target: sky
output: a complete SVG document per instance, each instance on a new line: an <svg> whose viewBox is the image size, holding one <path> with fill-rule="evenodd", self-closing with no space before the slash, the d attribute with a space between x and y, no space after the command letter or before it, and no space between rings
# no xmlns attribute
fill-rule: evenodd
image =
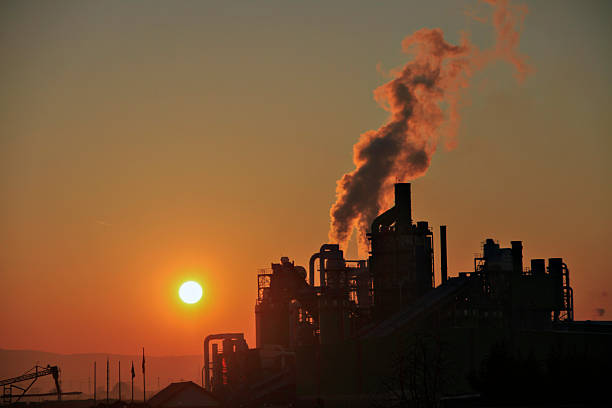
<svg viewBox="0 0 612 408"><path fill-rule="evenodd" d="M326 1L300 2L272 1L55 1L4 1L0 6L0 306L0 348L41 350L64 353L97 352L135 354L143 345L153 355L199 354L206 334L243 331L253 347L257 271L287 255L302 266L328 237L330 208L335 200L336 180L353 169L352 147L362 133L379 127L388 117L372 97L374 89L389 79L383 73L410 60L401 50L401 39L424 27L443 29L447 41L458 44L463 30L481 48L493 44L493 28L466 15L487 10L478 1ZM523 26L519 51L527 56L534 72L518 84L510 65L498 62L475 74L460 109L462 119L454 150L438 149L426 174L413 182L413 218L429 221L435 233L441 223L448 226L449 275L471 270L484 238L492 237L509 247L509 240L523 240L525 259L563 257L571 272L576 319L612 320L612 272L609 261L612 197L610 183L612 64L612 5L606 1L526 1L529 12ZM196 305L184 305L177 297L178 286L189 278L203 283L204 299ZM358 256L354 236L348 248L349 257Z"/></svg>

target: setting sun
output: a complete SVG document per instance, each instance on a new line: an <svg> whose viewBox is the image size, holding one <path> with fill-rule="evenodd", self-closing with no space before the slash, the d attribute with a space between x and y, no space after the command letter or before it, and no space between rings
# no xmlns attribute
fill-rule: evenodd
<svg viewBox="0 0 612 408"><path fill-rule="evenodd" d="M197 302L201 299L203 291L201 285L194 281L187 281L180 286L179 292L179 296L184 303L192 304Z"/></svg>

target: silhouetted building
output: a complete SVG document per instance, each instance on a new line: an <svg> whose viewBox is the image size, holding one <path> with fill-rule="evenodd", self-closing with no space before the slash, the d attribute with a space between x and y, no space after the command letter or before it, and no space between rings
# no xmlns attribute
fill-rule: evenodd
<svg viewBox="0 0 612 408"><path fill-rule="evenodd" d="M426 221L418 221L415 226L412 222L410 183L397 183L395 187L395 206L378 216L372 223L371 232L368 236L371 242L371 255L369 259L370 270L373 278L374 294L374 313L377 320L382 320L401 308L414 302L434 287L432 234Z"/></svg>
<svg viewBox="0 0 612 408"><path fill-rule="evenodd" d="M147 401L147 405L152 408L193 408L216 407L221 407L221 401L211 393L200 386L190 381L182 382L172 383L160 391Z"/></svg>
<svg viewBox="0 0 612 408"><path fill-rule="evenodd" d="M308 272L285 257L258 274L258 294L256 304L256 349L249 349L241 333L212 335L205 340L205 364L203 384L230 405L295 401L309 403L368 405L373 398L384 405L392 405L395 391L409 387L411 394L407 400L424 406L446 395L474 392L482 365L489 361L494 350L506 350L505 362L532 354L536 365L545 365L545 361L562 361L574 351L583 350L581 357L586 361L603 356L605 361L611 361L609 343L612 339L612 324L591 325L573 322L573 297L568 268L561 258L535 259L524 268L521 241L512 241L510 248L502 248L493 238L484 241L481 254L474 259L474 270L448 277L446 256L446 226L441 227L441 285L434 288L434 268L433 234L426 221L412 222L410 183L395 184L395 206L375 218L368 236L372 249L368 260L347 260L337 244L324 244L310 259Z"/></svg>

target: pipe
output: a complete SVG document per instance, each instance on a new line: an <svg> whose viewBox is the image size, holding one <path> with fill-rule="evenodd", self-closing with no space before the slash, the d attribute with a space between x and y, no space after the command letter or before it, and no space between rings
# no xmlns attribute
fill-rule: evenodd
<svg viewBox="0 0 612 408"><path fill-rule="evenodd" d="M574 320L573 304L573 290L570 285L570 279L569 275L570 273L566 263L562 263L562 280L565 274L565 279L563 284L564 292L563 290L564 297L567 302L565 305L567 309L567 318L570 322ZM566 296L565 289L567 289L567 298Z"/></svg>
<svg viewBox="0 0 612 408"><path fill-rule="evenodd" d="M319 281L319 285L322 289L323 288L327 285L326 278L325 260L328 257L326 253L321 253L320 262L320 268L319 272L320 276Z"/></svg>
<svg viewBox="0 0 612 408"><path fill-rule="evenodd" d="M559 321L560 313L563 308L563 262L563 258L548 258L548 270L551 281L554 288L554 300L553 319L555 322Z"/></svg>
<svg viewBox="0 0 612 408"><path fill-rule="evenodd" d="M447 281L448 277L447 262L447 250L446 225L440 225L440 258L441 280L441 284L443 284Z"/></svg>
<svg viewBox="0 0 612 408"><path fill-rule="evenodd" d="M211 391L210 376L210 365L209 344L211 340L225 339L238 340L244 340L244 333L224 333L222 334L212 334L207 336L204 341L204 373L203 378L204 382L203 386L207 391Z"/></svg>
<svg viewBox="0 0 612 408"><path fill-rule="evenodd" d="M321 253L316 253L311 256L309 263L309 282L310 286L314 287L315 286L314 277L314 267L316 259L320 259L321 255Z"/></svg>
<svg viewBox="0 0 612 408"><path fill-rule="evenodd" d="M314 287L315 285L314 279L315 269L315 263L316 259L320 259L320 282L319 286L322 287L325 285L325 275L324 260L327 259L327 254L339 251L339 244L323 244L320 248L319 252L312 255L309 262L309 284Z"/></svg>
<svg viewBox="0 0 612 408"><path fill-rule="evenodd" d="M337 244L323 244L320 248L320 253L327 252L334 252L339 250L339 245Z"/></svg>

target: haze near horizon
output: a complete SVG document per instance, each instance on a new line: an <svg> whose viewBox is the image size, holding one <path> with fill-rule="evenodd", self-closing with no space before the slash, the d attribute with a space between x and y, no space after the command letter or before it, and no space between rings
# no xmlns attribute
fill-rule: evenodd
<svg viewBox="0 0 612 408"><path fill-rule="evenodd" d="M6 1L0 7L0 46L5 58L0 70L0 157L2 164L0 222L0 306L5 312L0 330L0 348L41 350L63 353L93 352L135 354L143 345L151 355L201 354L203 337L214 332L243 332L254 347L254 306L256 295L256 271L286 255L304 267L327 237L337 178L353 169L352 150L361 133L380 127L389 115L376 104L372 91L390 79L380 73L407 63L411 57L401 52L401 40L422 28L442 28L447 42L459 45L463 29L478 48L487 48L494 39L492 26L475 21L469 12L485 10L477 1L387 2L380 4L343 1L298 3L274 2L32 2ZM448 225L449 274L471 270L482 241L491 236L507 247L510 240L523 240L526 258L563 257L571 270L577 319L610 319L612 277L607 259L612 224L609 151L612 54L609 46L611 6L606 2L526 2L529 11L521 32L520 52L528 57L534 72L518 85L508 64L496 63L474 74L460 109L462 117L454 150L438 149L426 174L413 182L413 214L415 219ZM190 279L201 283L205 296L195 305L184 304L177 296L179 286ZM351 258L358 256L354 234L347 249Z"/></svg>

